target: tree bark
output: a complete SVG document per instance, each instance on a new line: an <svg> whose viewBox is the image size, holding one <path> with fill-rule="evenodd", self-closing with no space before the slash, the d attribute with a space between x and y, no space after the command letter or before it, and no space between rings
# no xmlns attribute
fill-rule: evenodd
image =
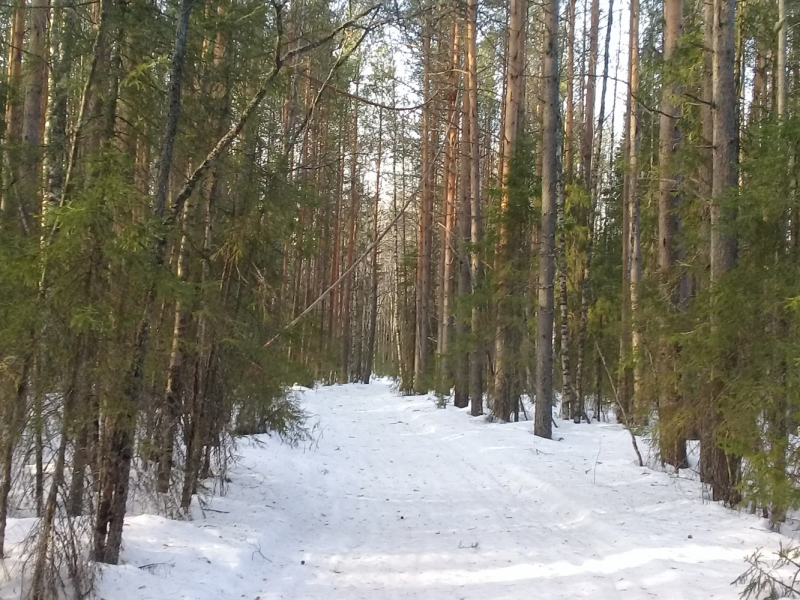
<svg viewBox="0 0 800 600"><path fill-rule="evenodd" d="M574 71L575 55L575 34L576 0L568 0L567 49L566 76L566 117L564 141L565 146L563 171L566 185L572 183L574 156L574 83L575 75Z"/></svg>
<svg viewBox="0 0 800 600"><path fill-rule="evenodd" d="M347 260L347 270L351 269L353 264L355 247L356 224L359 200L357 184L358 172L358 118L359 108L358 101L352 102L353 110L353 122L350 173L350 191ZM342 340L341 351L341 381L346 383L350 381L351 326L350 321L353 274L345 278L343 287L341 313ZM358 84L355 91L358 95Z"/></svg>
<svg viewBox="0 0 800 600"><path fill-rule="evenodd" d="M784 117L786 110L786 100L787 96L786 77L787 41L786 30L787 32L786 0L778 0L778 23L777 28L778 42L777 46L776 83L776 95L777 113L779 117Z"/></svg>
<svg viewBox="0 0 800 600"><path fill-rule="evenodd" d="M562 395L561 418L566 419L573 418L573 392L572 388L569 347L570 341L568 306L566 245L565 218L565 198L563 187L559 185L557 193L557 233L556 264L558 276L559 296L560 351L561 369L561 391Z"/></svg>
<svg viewBox="0 0 800 600"><path fill-rule="evenodd" d="M544 38L542 144L543 155L542 170L542 211L540 236L536 363L536 395L534 431L535 435L546 438L552 438L553 372L553 347L552 340L554 316L554 267L556 214L558 201L560 137L558 89L558 0L547 0L544 4Z"/></svg>
<svg viewBox="0 0 800 600"><path fill-rule="evenodd" d="M584 115L584 125L582 139L581 175L584 185L589 192L593 194L592 179L592 167L594 140L594 112L596 81L595 81L598 53L599 12L599 0L592 0L589 51L589 58ZM606 71L603 77L608 77ZM605 98L601 98L602 103Z"/></svg>
<svg viewBox="0 0 800 600"><path fill-rule="evenodd" d="M458 283L458 297L462 302L467 299L470 293L470 258L467 248L471 238L471 163L470 156L471 126L470 119L471 112L470 95L466 89L462 96L461 140L459 150L459 200L457 213ZM460 409L469 406L470 360L467 337L470 329L470 320L461 304L456 318L458 342L454 388L454 405Z"/></svg>
<svg viewBox="0 0 800 600"><path fill-rule="evenodd" d="M481 333L481 307L476 297L480 293L483 277L483 265L478 248L482 240L481 188L480 173L480 145L478 131L478 91L476 41L477 17L477 0L468 0L467 9L467 46L466 51L467 73L467 92L469 103L469 125L470 197L471 221L470 226L471 258L471 277L473 300L471 327L475 345L470 357L470 392L471 414L476 417L483 413L483 377L484 351Z"/></svg>
<svg viewBox="0 0 800 600"><path fill-rule="evenodd" d="M597 214L600 198L600 186L599 165L603 147L603 128L605 121L605 98L607 89L611 32L613 21L613 0L609 2L604 55L604 63L596 148L597 160L592 159L590 151L588 164L592 164L592 169L589 173L586 183L591 195L587 247L583 273L580 286L581 294L580 328L578 338L576 373L576 395L577 409L573 420L578 424L583 416L588 419L585 409L583 389L584 367L588 329L588 314L590 302L590 280L593 254L597 232ZM599 409L600 403L599 395L596 401L595 419L599 419ZM593 15L593 29L596 33Z"/></svg>
<svg viewBox="0 0 800 600"><path fill-rule="evenodd" d="M713 15L713 33L714 47L712 75L713 105L713 125L711 225L711 240L710 253L712 286L718 285L723 276L736 264L737 241L728 230L736 215L730 206L721 204L722 198L737 186L737 169L738 141L736 121L737 111L737 96L735 86L735 0L714 0ZM723 433L725 424L719 412L719 397L724 391L724 385L718 377L712 381L712 398L711 405L705 420L701 442L701 469L705 479L712 487L712 499L734 505L740 498L736 488L739 478L740 458L719 448L719 436ZM721 370L728 371L733 368L730 358L722 358ZM712 317L719 328L724 315L717 314Z"/></svg>
<svg viewBox="0 0 800 600"><path fill-rule="evenodd" d="M0 212L11 212L17 199L12 197L14 193L13 184L18 175L17 168L17 153L13 146L21 140L23 127L23 71L24 37L26 29L26 0L17 0L13 14L10 28L8 56L7 89L5 112L5 130L3 138L4 169L6 173L4 184L0 189Z"/></svg>
<svg viewBox="0 0 800 600"><path fill-rule="evenodd" d="M455 280L453 275L456 217L456 198L463 183L457 176L459 117L457 110L458 89L460 81L459 68L459 54L460 28L458 22L454 19L450 30L451 44L449 93L446 115L446 143L444 165L444 225L441 237L441 259L442 263L440 287L441 291L441 300L437 349L440 364L437 390L442 394L449 394L449 383L452 374L450 369L449 344L452 333L453 318L452 311L452 300Z"/></svg>
<svg viewBox="0 0 800 600"><path fill-rule="evenodd" d="M680 110L676 100L680 94L680 88L674 81L677 66L673 57L682 33L683 0L665 0L663 4L664 27L663 44L664 68L661 104L659 143L659 167L660 171L658 217L659 240L658 253L662 296L666 303L667 309L673 312L683 306L689 300L688 277L683 269L676 277L675 268L684 257L676 238L680 231L680 208L682 198L678 190L678 174L672 160L681 143L679 124ZM660 343L658 372L661 385L659 405L659 441L662 461L678 468L687 468L686 438L680 415L681 401L677 387L678 383L674 365L679 350L678 346L667 339L661 339Z"/></svg>
<svg viewBox="0 0 800 600"><path fill-rule="evenodd" d="M515 383L517 368L519 337L516 331L514 299L514 275L509 268L518 249L514 247L515 237L513 229L516 224L510 222L509 213L511 199L508 178L517 142L524 85L524 62L526 15L526 5L524 0L510 0L509 11L507 69L503 132L501 147L503 158L501 165L500 180L502 194L499 238L495 265L500 269L498 289L497 327L495 350L495 373L492 408L493 416L503 421L508 421L518 402L518 387Z"/></svg>
<svg viewBox="0 0 800 600"><path fill-rule="evenodd" d="M430 311L432 236L432 214L434 171L433 165L434 157L431 147L433 107L431 100L431 17L426 12L432 9L428 6L425 11L422 36L423 68L422 80L424 108L422 113L421 134L421 168L422 184L420 192L416 292L414 384L414 391L419 394L427 392L428 387L430 344Z"/></svg>
<svg viewBox="0 0 800 600"><path fill-rule="evenodd" d="M633 363L633 394L630 401L628 415L632 419L640 401L643 366L641 354L642 341L640 308L641 260L640 210L638 187L638 177L639 169L638 158L640 129L638 125L639 63L638 41L639 37L639 0L631 0L631 23L629 53L629 133L628 160L629 182L628 186L629 236L629 245L630 257L629 261L631 342L631 356Z"/></svg>
<svg viewBox="0 0 800 600"><path fill-rule="evenodd" d="M378 285L379 267L378 263L379 253L379 244L375 244L372 255L372 267L370 291L369 327L368 331L364 373L362 379L362 383L369 384L373 368L375 348L378 302ZM376 185L373 220L373 243L377 240L378 234L381 173L383 122L383 112L379 109L378 145L376 163Z"/></svg>
<svg viewBox="0 0 800 600"><path fill-rule="evenodd" d="M111 564L118 564L129 485L130 471L134 448L134 432L137 410L142 391L145 357L148 351L152 310L155 298L155 289L152 285L145 300L144 315L137 334L130 370L126 375L125 390L125 408L123 413L111 418L107 428L109 455L101 475L100 490L95 521L95 560ZM195 0L182 0L171 63L168 117L158 165L154 213L155 218L159 221L165 218L168 186L174 148L181 108L181 96L190 16ZM160 267L164 261L167 241L163 237L156 242L154 253L155 264Z"/></svg>

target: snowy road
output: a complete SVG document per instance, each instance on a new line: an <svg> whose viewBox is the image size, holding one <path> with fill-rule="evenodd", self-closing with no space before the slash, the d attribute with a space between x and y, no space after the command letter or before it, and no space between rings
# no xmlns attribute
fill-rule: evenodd
<svg viewBox="0 0 800 600"><path fill-rule="evenodd" d="M205 518L186 523L148 516L132 517L126 526L125 566L107 568L99 587L105 600L258 598L262 600L453 599L492 600L542 598L702 599L739 597L731 581L745 569L743 557L761 545L776 549L781 536L767 532L763 520L701 501L700 484L636 466L628 435L616 425L559 423L556 442L533 437L530 423L490 424L451 407L438 411L430 398L396 396L387 383L326 387L304 393L308 410L318 416L324 432L315 449L291 449L266 438L265 444L241 444L242 462L233 470L228 495L214 499Z"/></svg>

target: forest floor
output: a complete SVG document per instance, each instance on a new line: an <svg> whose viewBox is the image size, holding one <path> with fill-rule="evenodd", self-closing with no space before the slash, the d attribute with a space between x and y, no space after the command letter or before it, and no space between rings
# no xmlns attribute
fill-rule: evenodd
<svg viewBox="0 0 800 600"><path fill-rule="evenodd" d="M730 583L747 568L743 558L762 546L769 552L788 539L768 531L765 520L704 501L701 483L682 472L680 477L637 465L629 434L617 424L559 422L552 441L532 436L532 422L496 425L452 407L438 410L432 397L400 397L385 380L368 385L334 386L299 392L307 409L320 424L316 441L311 447L291 448L266 435L239 441L240 462L231 470L227 494L212 498L209 511L189 523L150 516L131 517L126 523L124 565L106 568L98 584L99 596L107 600L183 599L338 600L411 598L469 600L588 598L595 600L652 598L683 599L737 598L740 589ZM639 442L646 459L647 444Z"/></svg>

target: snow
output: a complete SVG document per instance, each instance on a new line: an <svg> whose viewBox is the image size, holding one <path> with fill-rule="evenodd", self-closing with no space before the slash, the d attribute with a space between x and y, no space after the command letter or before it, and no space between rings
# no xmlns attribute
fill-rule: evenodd
<svg viewBox="0 0 800 600"><path fill-rule="evenodd" d="M327 600L584 598L605 599L683 599L738 598L738 589L730 583L747 568L743 559L759 547L774 549L787 538L769 532L762 518L703 501L701 485L694 479L638 467L628 433L617 424L559 422L552 441L532 436L532 423L494 424L452 407L437 410L433 397L398 397L387 380L365 385L331 386L300 392L307 410L319 419L322 435L311 448L290 448L265 435L239 441L240 462L232 469L227 494L209 501L212 510L187 523L144 514L126 519L123 566L105 567L98 582L98 596L106 600L189 599Z"/></svg>

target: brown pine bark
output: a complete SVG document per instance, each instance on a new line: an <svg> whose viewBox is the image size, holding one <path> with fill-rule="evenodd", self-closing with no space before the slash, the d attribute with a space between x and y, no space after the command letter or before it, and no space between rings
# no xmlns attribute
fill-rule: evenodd
<svg viewBox="0 0 800 600"><path fill-rule="evenodd" d="M40 212L41 171L43 130L43 100L47 84L47 32L50 8L49 0L33 0L30 9L30 27L25 59L25 96L23 110L22 141L23 142L20 178L17 184L20 194L18 206L25 230L32 233L35 227L34 215Z"/></svg>
<svg viewBox="0 0 800 600"><path fill-rule="evenodd" d="M0 212L10 212L14 210L13 206L18 200L16 192L16 186L9 185L18 178L19 159L17 150L13 147L22 139L24 95L23 62L25 33L26 29L26 0L17 0L12 17L9 34L7 85L5 112L5 124L3 156L3 169L6 173L3 185L0 189Z"/></svg>
<svg viewBox="0 0 800 600"><path fill-rule="evenodd" d="M584 115L584 121L581 146L581 178L586 189L592 192L592 168L594 137L594 113L597 63L598 57L598 39L600 10L599 5L599 0L592 0L591 7L591 20L589 38L588 74L586 88ZM602 103L605 98L601 98Z"/></svg>

